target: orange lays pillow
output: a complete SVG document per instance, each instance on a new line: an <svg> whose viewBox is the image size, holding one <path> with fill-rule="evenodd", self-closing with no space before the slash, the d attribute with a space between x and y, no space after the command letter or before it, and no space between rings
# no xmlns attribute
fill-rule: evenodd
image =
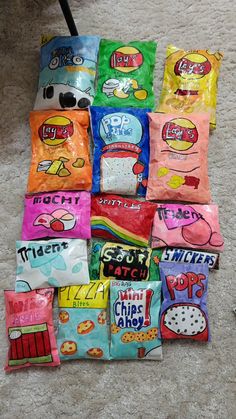
<svg viewBox="0 0 236 419"><path fill-rule="evenodd" d="M164 200L183 201L197 203L209 203L211 199L208 175L208 162L207 157L208 151L209 121L210 115L197 113L186 115L167 114L149 113L150 129L150 156L149 175L146 199L151 200Z"/></svg>
<svg viewBox="0 0 236 419"><path fill-rule="evenodd" d="M87 111L59 111L51 110L49 111L34 111L30 113L30 121L32 144L32 158L28 182L27 192L29 193L53 191L58 190L91 190L92 174L89 156L89 140L87 131L89 124L89 116Z"/></svg>

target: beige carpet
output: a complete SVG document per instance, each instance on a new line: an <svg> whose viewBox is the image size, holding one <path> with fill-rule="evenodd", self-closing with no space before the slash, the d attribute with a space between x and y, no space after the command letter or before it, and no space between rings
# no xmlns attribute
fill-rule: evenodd
<svg viewBox="0 0 236 419"><path fill-rule="evenodd" d="M118 0L71 1L72 10L80 32L86 34L99 34L104 37L123 40L154 39L159 42L155 75L155 90L158 98L160 92L166 44L170 42L180 47L222 49L225 55L220 78L217 112L218 122L217 131L210 137L209 168L213 199L219 204L221 227L227 246L221 260L221 270L210 276L209 297L209 310L212 342L207 345L183 342L164 344L164 359L162 363L148 362L80 362L64 363L59 369L26 369L6 376L1 369L0 384L0 418L91 418L96 419L125 418L153 418L164 419L187 418L232 419L236 417L235 391L236 387L236 318L231 309L236 306L235 283L235 250L233 241L235 233L235 199L236 143L235 104L236 100L235 83L236 74L235 53L235 2L230 0L198 0L166 1ZM0 218L2 238L0 251L1 265L1 289L14 287L15 267L15 240L20 238L23 202L30 160L30 136L28 122L28 115L33 106L37 85L39 58L39 38L41 33L69 34L57 0L2 0L0 5L1 103L0 115L1 121L1 150L0 181L1 189ZM1 316L0 363L2 369L5 360L6 346L3 295L1 291L0 312Z"/></svg>

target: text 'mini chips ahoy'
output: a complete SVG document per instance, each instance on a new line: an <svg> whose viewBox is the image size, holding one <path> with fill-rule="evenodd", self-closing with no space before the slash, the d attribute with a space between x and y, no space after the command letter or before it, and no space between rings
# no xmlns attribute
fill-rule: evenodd
<svg viewBox="0 0 236 419"><path fill-rule="evenodd" d="M110 286L110 310L111 332L111 359L133 359L162 360L162 352L161 341L158 337L159 323L159 315L161 303L161 281L147 282L113 281Z"/></svg>
<svg viewBox="0 0 236 419"><path fill-rule="evenodd" d="M181 264L160 262L160 272L162 283L163 302L161 307L160 328L159 336L163 339L191 339L201 341L210 341L209 323L207 308L207 301L208 279L209 272L207 264L200 265L196 264Z"/></svg>

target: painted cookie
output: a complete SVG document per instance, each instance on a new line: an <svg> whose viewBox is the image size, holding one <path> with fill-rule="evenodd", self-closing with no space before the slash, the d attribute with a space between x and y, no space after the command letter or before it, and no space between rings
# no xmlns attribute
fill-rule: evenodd
<svg viewBox="0 0 236 419"><path fill-rule="evenodd" d="M103 355L103 351L99 348L92 348L88 350L87 353L90 357L97 358L101 358Z"/></svg>
<svg viewBox="0 0 236 419"><path fill-rule="evenodd" d="M150 329L146 332L147 338L147 340L150 341L156 339L157 339L158 329L159 328L154 327Z"/></svg>
<svg viewBox="0 0 236 419"><path fill-rule="evenodd" d="M136 334L135 332L135 336L134 338L136 342L143 342L147 340L147 334L144 332L137 332Z"/></svg>
<svg viewBox="0 0 236 419"><path fill-rule="evenodd" d="M116 334L120 332L121 328L119 327L114 323L112 323L111 326L111 332L112 334Z"/></svg>
<svg viewBox="0 0 236 419"><path fill-rule="evenodd" d="M76 353L77 349L77 344L75 342L71 341L65 341L61 346L60 350L63 355L72 355Z"/></svg>
<svg viewBox="0 0 236 419"><path fill-rule="evenodd" d="M100 314L98 316L98 323L102 325L105 324L106 324L106 316L107 318L106 314L106 310L102 310Z"/></svg>
<svg viewBox="0 0 236 419"><path fill-rule="evenodd" d="M127 332L123 334L121 338L121 341L124 343L129 343L134 341L135 339L135 333L133 332Z"/></svg>
<svg viewBox="0 0 236 419"><path fill-rule="evenodd" d="M93 321L90 320L86 320L78 324L77 329L78 334L87 334L89 333L94 329L95 325Z"/></svg>
<svg viewBox="0 0 236 419"><path fill-rule="evenodd" d="M66 311L60 311L59 316L59 320L61 323L65 323L69 321L69 313Z"/></svg>

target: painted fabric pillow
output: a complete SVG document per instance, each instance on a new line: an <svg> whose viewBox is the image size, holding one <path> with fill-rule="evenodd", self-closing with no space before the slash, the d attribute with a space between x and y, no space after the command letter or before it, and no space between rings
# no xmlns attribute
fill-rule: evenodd
<svg viewBox="0 0 236 419"><path fill-rule="evenodd" d="M210 337L208 315L207 308L208 270L207 264L202 265L192 264L181 264L160 262L160 271L162 283L163 301L161 309L161 313L160 336L164 339L192 339L202 341L209 341Z"/></svg>
<svg viewBox="0 0 236 419"><path fill-rule="evenodd" d="M154 281L159 279L159 270L158 266L159 260L157 250L153 250L147 247L143 248L130 245L126 245L121 243L113 243L100 240L100 241L92 241L91 258L89 266L90 275L90 279L95 280L112 279L134 281Z"/></svg>
<svg viewBox="0 0 236 419"><path fill-rule="evenodd" d="M165 247L158 250L156 261L158 262L157 257L159 260L159 262L172 262L179 263L202 264L200 265L207 263L209 270L219 270L219 263L220 255L217 253L211 253L200 250L193 249L173 248Z"/></svg>
<svg viewBox="0 0 236 419"><path fill-rule="evenodd" d="M91 166L89 156L89 140L87 131L89 124L89 116L87 111L53 111L35 111L30 113L30 121L32 145L32 157L27 189L27 193L61 190L90 190L92 181L91 176Z"/></svg>
<svg viewBox="0 0 236 419"><path fill-rule="evenodd" d="M59 287L77 284L88 284L90 280L88 271L87 250L87 244L86 240L74 239L57 239L45 241L16 241L16 248L17 268L15 292L26 292L35 289L45 288L49 286L54 287Z"/></svg>
<svg viewBox="0 0 236 419"><path fill-rule="evenodd" d="M148 176L149 154L149 125L147 113L148 109L132 109L112 108L96 107L92 106L90 109L92 130L94 145L93 180L92 193L112 193L126 195L134 195L145 196Z"/></svg>
<svg viewBox="0 0 236 419"><path fill-rule="evenodd" d="M52 307L54 291L52 287L47 289L36 290L26 293L16 293L13 291L4 291L6 315L6 331L9 343L9 347L7 361L5 368L7 372L25 367L38 366L56 366L60 364L60 360L58 354L55 337L52 313Z"/></svg>
<svg viewBox="0 0 236 419"><path fill-rule="evenodd" d="M47 36L43 35L41 39L40 70L38 89L34 110L57 109L83 109L88 107L93 102L94 94L94 84L98 51L100 39L98 36Z"/></svg>
<svg viewBox="0 0 236 419"><path fill-rule="evenodd" d="M156 210L156 205L145 201L140 201L115 195L102 194L92 197L91 212L91 226L92 236L110 240L122 242L126 244L130 244L142 246L148 246L153 221Z"/></svg>
<svg viewBox="0 0 236 419"><path fill-rule="evenodd" d="M219 72L223 55L220 51L213 53L207 50L195 50L187 51L178 48L170 44L167 48L163 86L158 111L166 113L189 114L193 113L206 112L210 113L210 125L212 129L216 127L216 107Z"/></svg>
<svg viewBox="0 0 236 419"><path fill-rule="evenodd" d="M203 203L209 203L211 199L208 174L208 163L207 159L208 149L209 125L209 114L195 114L179 116L172 114L159 114L149 113L150 125L150 160L149 175L147 193L147 199L154 200L170 200Z"/></svg>
<svg viewBox="0 0 236 419"><path fill-rule="evenodd" d="M26 195L24 203L24 215L22 227L22 240L31 240L50 237L65 238L74 238L89 239L91 236L90 217L91 207L91 196L89 192L68 192L58 191L53 193L43 193L32 195Z"/></svg>
<svg viewBox="0 0 236 419"><path fill-rule="evenodd" d="M102 39L100 44L99 53L98 77L97 89L93 105L117 107L131 107L154 108L155 104L155 100L153 90L153 76L155 64L156 46L156 42L148 41L137 41L126 43L119 41L115 41Z"/></svg>
<svg viewBox="0 0 236 419"><path fill-rule="evenodd" d="M222 252L224 249L224 240L220 232L219 218L218 211L218 206L213 204L209 205L194 205L174 204L168 203L164 204L158 203L153 225L152 236L152 248L169 246L170 247L180 247L207 250L218 252Z"/></svg>
<svg viewBox="0 0 236 419"><path fill-rule="evenodd" d="M159 321L159 316L161 304L161 282L158 281L150 282L111 281L110 290L110 302L111 334L111 355L112 359L137 359L158 360L162 360L162 352L161 341L158 337Z"/></svg>
<svg viewBox="0 0 236 419"><path fill-rule="evenodd" d="M109 329L107 324L108 296L110 283L109 279L104 281L91 281L89 285L73 286L69 287L59 288L58 296L59 314L59 326L57 338L58 349L61 360L82 359L80 358L95 359L110 359L109 348Z"/></svg>

